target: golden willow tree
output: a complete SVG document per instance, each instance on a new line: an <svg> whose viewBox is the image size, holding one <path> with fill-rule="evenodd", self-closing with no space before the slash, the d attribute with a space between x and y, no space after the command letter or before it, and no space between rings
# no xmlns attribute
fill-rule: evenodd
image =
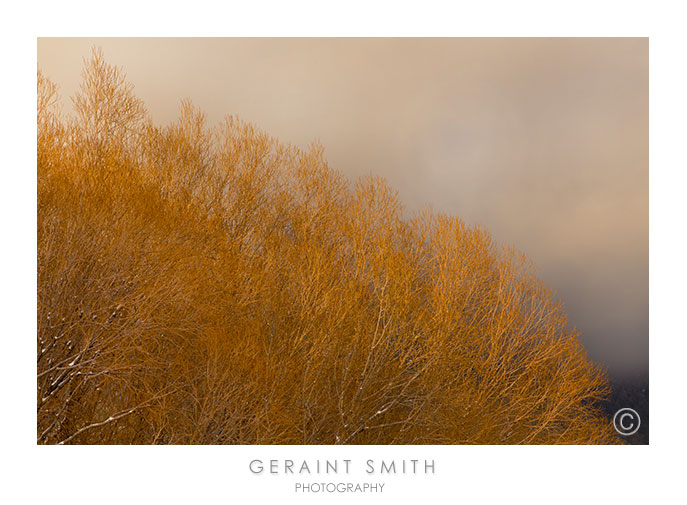
<svg viewBox="0 0 687 505"><path fill-rule="evenodd" d="M615 443L611 425L597 405L609 392L604 372L587 358L560 305L533 275L526 260L513 250L497 247L485 231L448 216L424 212L409 220L403 217L397 197L381 179L368 176L351 187L341 175L328 167L318 146L306 151L282 144L248 124L228 116L220 126L208 128L203 114L184 101L178 122L163 128L154 125L120 70L106 64L97 50L84 68L82 87L73 100L76 115L63 117L58 110L56 86L38 73L38 180L37 443L250 444L418 444Z"/></svg>

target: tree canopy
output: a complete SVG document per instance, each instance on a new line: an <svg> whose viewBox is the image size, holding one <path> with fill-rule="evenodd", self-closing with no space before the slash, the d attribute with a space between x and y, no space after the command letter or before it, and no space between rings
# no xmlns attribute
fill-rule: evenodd
<svg viewBox="0 0 687 505"><path fill-rule="evenodd" d="M64 115L57 107L57 87L38 73L38 228L37 439L39 443L240 444L422 444L615 443L617 439L597 403L610 393L604 370L588 358L557 299L534 275L527 258L512 249L497 245L484 229L426 210L407 218L395 193L377 176L364 177L353 184L329 166L319 145L303 150L283 143L231 115L217 126L207 126L204 114L184 100L177 122L165 127L155 125L120 69L107 64L96 49L84 68L82 88L73 99L76 115Z"/></svg>

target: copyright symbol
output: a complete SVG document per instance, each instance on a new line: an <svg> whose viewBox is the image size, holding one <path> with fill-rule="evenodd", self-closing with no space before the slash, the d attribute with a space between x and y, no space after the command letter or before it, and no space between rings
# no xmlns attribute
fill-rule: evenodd
<svg viewBox="0 0 687 505"><path fill-rule="evenodd" d="M630 436L637 432L641 423L639 414L634 410L630 408L622 408L616 412L613 418L613 426L618 433L623 436Z"/></svg>

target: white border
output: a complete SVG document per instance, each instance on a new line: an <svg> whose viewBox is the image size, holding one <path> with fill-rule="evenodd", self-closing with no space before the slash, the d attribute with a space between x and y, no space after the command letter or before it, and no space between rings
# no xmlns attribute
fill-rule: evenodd
<svg viewBox="0 0 687 505"><path fill-rule="evenodd" d="M687 418L681 402L685 355L683 312L685 277L684 203L685 199L685 80L683 21L678 2L588 1L564 2L542 1L449 3L431 2L297 2L147 2L126 0L97 6L92 1L15 3L5 6L3 42L3 95L10 114L3 116L3 149L11 153L5 164L2 203L5 228L2 264L6 275L2 302L4 323L3 410L2 433L10 440L2 461L7 468L2 502L101 503L218 503L323 501L323 495L299 496L290 492L289 476L252 476L246 468L251 458L346 458L362 461L368 458L414 457L436 459L437 476L388 478L385 493L374 496L329 496L332 500L397 501L557 503L664 503L679 499L683 437L681 428ZM650 160L651 374L651 447L250 447L36 447L35 442L35 252L35 76L36 36L556 36L650 36L651 86Z"/></svg>

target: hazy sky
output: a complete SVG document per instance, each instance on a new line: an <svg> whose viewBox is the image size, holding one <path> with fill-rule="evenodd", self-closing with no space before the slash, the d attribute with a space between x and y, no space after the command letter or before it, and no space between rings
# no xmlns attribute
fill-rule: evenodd
<svg viewBox="0 0 687 505"><path fill-rule="evenodd" d="M285 142L305 146L319 138L331 166L352 178L371 171L386 178L410 211L426 205L486 227L500 243L515 245L532 259L540 276L561 298L591 357L608 365L614 374L648 371L648 220L648 39L38 39L38 67L59 86L63 97L71 97L78 87L82 62L94 44L102 48L108 62L122 67L158 124L175 120L180 99L187 97L206 112L211 125L227 114L237 115Z"/></svg>

